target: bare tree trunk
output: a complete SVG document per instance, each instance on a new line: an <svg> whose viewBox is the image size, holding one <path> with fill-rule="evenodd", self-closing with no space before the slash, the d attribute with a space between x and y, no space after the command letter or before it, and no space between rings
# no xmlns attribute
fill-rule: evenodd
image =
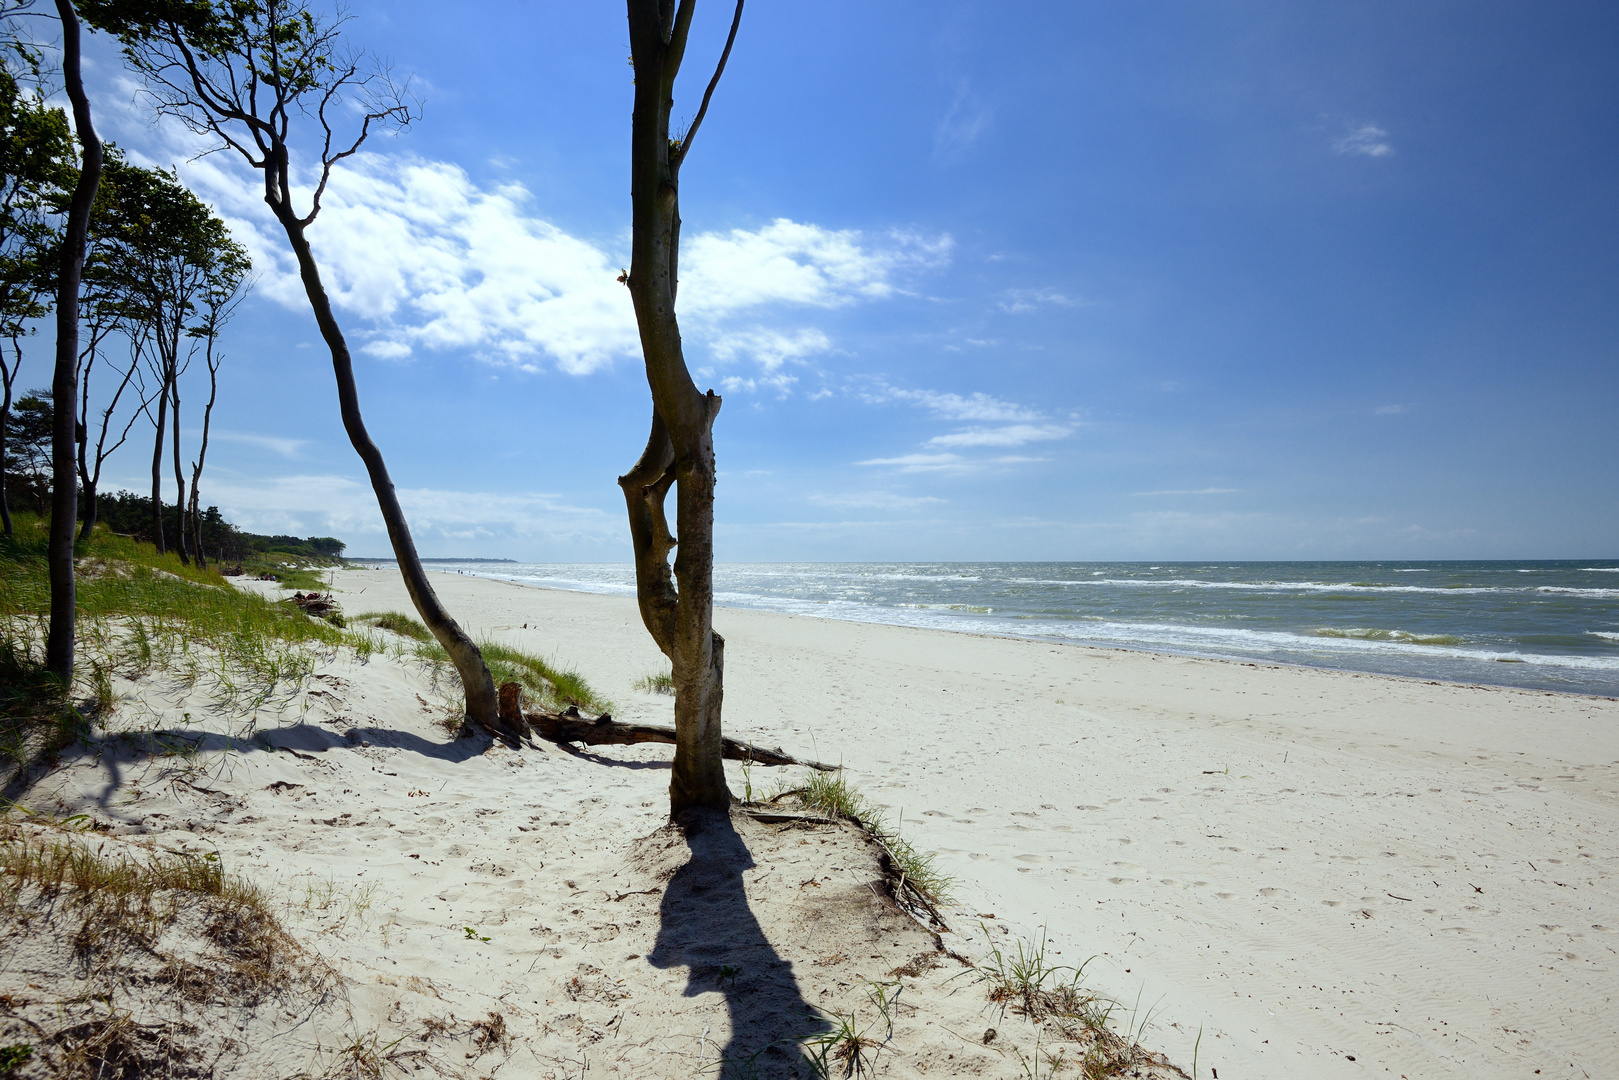
<svg viewBox="0 0 1619 1080"><path fill-rule="evenodd" d="M170 389L172 404L172 458L177 487L177 501L176 505L177 519L176 549L183 564L190 565L186 507L186 488L180 451L180 399L178 391L178 370Z"/></svg>
<svg viewBox="0 0 1619 1080"><path fill-rule="evenodd" d="M443 607L426 576L380 450L370 438L360 410L350 351L332 310L301 221L285 205L266 199L285 231L300 267L301 277L320 331L331 353L343 424L352 444L367 469L406 588L424 624L449 655L463 682L467 718L488 730L512 738L521 738L527 730L505 728L500 720L496 688L478 647Z"/></svg>
<svg viewBox="0 0 1619 1080"><path fill-rule="evenodd" d="M210 335L207 344L206 360L210 381L210 394L206 405L198 459L193 463L189 505L191 526L193 530L193 548L197 565L201 568L206 568L207 563L204 550L199 509L200 503L200 479L205 463L211 424L211 413L217 397L217 367L213 353L213 339Z"/></svg>
<svg viewBox="0 0 1619 1080"><path fill-rule="evenodd" d="M70 0L55 0L63 31L63 75L84 157L70 205L61 256L56 308L57 336L53 386L54 408L52 438L53 494L48 560L51 589L51 613L46 645L46 666L68 686L72 680L75 645L75 618L74 537L77 517L76 436L79 293L90 211L101 176L102 146L96 135L82 81L79 22Z"/></svg>
<svg viewBox="0 0 1619 1080"><path fill-rule="evenodd" d="M161 494L164 447L168 400L167 387L167 373L165 369L161 378L162 383L158 395L158 412L154 422L156 431L151 473L152 479L152 523L154 535L153 540L158 554L163 554L166 549L164 537L163 507Z"/></svg>
<svg viewBox="0 0 1619 1080"><path fill-rule="evenodd" d="M21 362L20 344L14 336L12 342L16 363L8 366L0 355L0 381L3 385L3 401L0 405L0 521L5 537L15 536L9 508L7 485L6 450L10 413L13 397L13 383Z"/></svg>
<svg viewBox="0 0 1619 1080"><path fill-rule="evenodd" d="M721 719L724 641L712 628L713 505L716 470L711 429L722 402L712 391L700 394L685 364L675 309L679 242L678 173L734 43L743 8L739 0L725 48L694 122L683 139L671 139L669 127L674 85L682 60L696 0L627 0L635 86L632 132L632 260L626 283L633 299L654 411L648 444L640 460L619 482L626 499L636 560L638 597L645 625L672 664L675 687L675 750L670 789L672 818L694 807L726 808L732 800L723 771ZM671 485L677 486L677 538L668 531L664 502ZM678 547L671 580L667 554Z"/></svg>

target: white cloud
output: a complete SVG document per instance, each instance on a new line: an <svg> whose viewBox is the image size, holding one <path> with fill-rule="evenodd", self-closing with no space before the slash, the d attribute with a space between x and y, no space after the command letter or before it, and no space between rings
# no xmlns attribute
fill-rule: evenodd
<svg viewBox="0 0 1619 1080"><path fill-rule="evenodd" d="M212 434L212 438L222 441L240 443L255 446L289 459L298 457L301 447L307 445L309 440L260 435L224 430L215 430Z"/></svg>
<svg viewBox="0 0 1619 1080"><path fill-rule="evenodd" d="M999 447L1012 448L1030 443L1067 438L1077 429L1077 422L1056 421L1045 412L978 392L967 395L922 389L899 389L879 380L860 395L871 404L905 402L927 410L940 419L970 424L954 431L934 436L921 443L921 452L890 458L870 459L857 464L897 467L907 471L969 470L986 466L1038 461L1045 459L1008 456L986 459L968 459L954 452L961 449Z"/></svg>
<svg viewBox="0 0 1619 1080"><path fill-rule="evenodd" d="M539 216L530 193L516 182L482 185L456 164L399 154L365 152L345 160L334 173L319 218L308 230L328 293L346 321L354 348L381 359L401 359L420 351L465 350L489 361L531 370L549 363L568 373L587 374L622 358L639 357L639 341L628 291L616 280L629 259L627 234L604 241L575 236ZM686 339L724 363L756 361L769 376L780 364L831 348L824 331L786 324L779 307L834 308L902 294L913 276L949 263L951 237L835 230L782 218L757 228L686 235L681 263L680 308ZM307 308L303 288L284 238L262 203L262 181L229 153L196 158L197 139L168 121L152 132L134 106L110 118L132 146L157 146L148 164L180 160L184 181L214 206L254 257L261 295L295 310ZM735 319L771 310L771 326L737 329ZM307 199L310 176L303 175L299 192Z"/></svg>
<svg viewBox="0 0 1619 1080"><path fill-rule="evenodd" d="M931 496L911 497L883 491L837 494L813 494L808 497L809 501L818 505L839 509L911 509L922 506L941 504L947 500Z"/></svg>
<svg viewBox="0 0 1619 1080"><path fill-rule="evenodd" d="M895 468L902 472L968 472L994 465L1013 465L1043 461L1048 459L1014 455L977 459L965 458L953 452L915 453L888 458L877 458L856 462L857 465Z"/></svg>
<svg viewBox="0 0 1619 1080"><path fill-rule="evenodd" d="M1395 415L1403 413L1408 410L1408 406L1401 404L1390 404L1377 407L1374 411L1374 415Z"/></svg>
<svg viewBox="0 0 1619 1080"><path fill-rule="evenodd" d="M1073 426L1058 424L1015 424L996 428L976 427L930 438L924 445L931 447L1016 447L1032 442L1065 438L1073 432Z"/></svg>
<svg viewBox="0 0 1619 1080"><path fill-rule="evenodd" d="M878 383L875 388L862 394L871 403L902 401L918 405L945 419L972 422L1030 422L1044 419L1044 413L979 392L967 395L926 390L910 390L895 388L884 383Z"/></svg>
<svg viewBox="0 0 1619 1080"><path fill-rule="evenodd" d="M682 254L680 301L685 313L700 318L721 318L750 307L784 303L831 307L891 296L898 290L900 277L947 264L954 243L948 235L930 241L913 233L893 232L872 237L854 230L834 230L778 218L760 229L705 233L686 240Z"/></svg>
<svg viewBox="0 0 1619 1080"><path fill-rule="evenodd" d="M720 332L711 344L711 354L719 361L731 361L750 356L766 373L774 373L787 361L800 359L831 350L831 340L822 332L815 329L804 329L788 332L761 327L753 327L746 330Z"/></svg>
<svg viewBox="0 0 1619 1080"><path fill-rule="evenodd" d="M1005 312L1017 314L1030 312L1043 305L1052 305L1072 307L1080 304L1079 300L1070 297L1054 289L1044 288L1040 289L1014 289L1007 292L1006 299L1000 302L999 307Z"/></svg>
<svg viewBox="0 0 1619 1080"><path fill-rule="evenodd" d="M1136 492L1133 495L1146 497L1155 496L1202 496L1240 493L1241 489L1209 487L1202 489L1183 489Z"/></svg>
<svg viewBox="0 0 1619 1080"><path fill-rule="evenodd" d="M935 131L935 156L948 157L963 151L980 137L989 128L994 112L980 100L965 81L958 85L948 109Z"/></svg>
<svg viewBox="0 0 1619 1080"><path fill-rule="evenodd" d="M499 493L400 488L398 495L424 556L458 544L489 540L519 540L587 545L611 544L623 538L622 516L570 505L554 495L539 493ZM388 554L388 540L371 487L358 479L336 474L311 474L261 478L220 472L206 482L205 502L219 505L228 519L250 531L302 535L338 535L349 543L352 554Z"/></svg>
<svg viewBox="0 0 1619 1080"><path fill-rule="evenodd" d="M1388 132L1374 124L1362 123L1353 126L1332 145L1336 153L1381 157L1392 155L1395 151L1388 139Z"/></svg>

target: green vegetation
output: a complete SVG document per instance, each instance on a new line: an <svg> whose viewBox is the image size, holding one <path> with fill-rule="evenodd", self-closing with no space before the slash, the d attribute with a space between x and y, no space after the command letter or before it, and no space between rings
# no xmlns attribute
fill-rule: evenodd
<svg viewBox="0 0 1619 1080"><path fill-rule="evenodd" d="M889 828L881 812L872 806L850 785L841 768L834 772L812 771L801 788L789 793L806 809L833 819L847 819L867 829L885 849L899 875L899 891L909 886L932 904L947 902L954 880L936 868L936 855L919 851L901 836L899 827Z"/></svg>
<svg viewBox="0 0 1619 1080"><path fill-rule="evenodd" d="M497 686L507 682L516 682L523 686L525 704L552 711L572 705L598 714L610 712L613 707L611 701L597 694L576 670L560 668L537 656L498 642L480 639L478 646ZM417 647L416 655L449 670L449 656L436 641L427 641ZM422 634L426 636L426 627L416 623Z"/></svg>
<svg viewBox="0 0 1619 1080"><path fill-rule="evenodd" d="M156 854L140 862L128 857L107 857L93 851L71 831L76 819L58 823L34 817L22 823L9 815L0 819L0 879L7 886L0 896L0 912L11 917L26 898L76 912L82 920L75 937L76 947L87 951L105 947L114 936L150 945L161 930L181 915L201 908L215 918L229 920L229 927L216 921L209 932L229 936L234 943L255 940L260 982L266 980L277 953L291 944L271 913L267 897L247 880L223 873L218 855Z"/></svg>
<svg viewBox="0 0 1619 1080"><path fill-rule="evenodd" d="M637 680L633 685L634 689L645 692L674 696L675 690L672 672L651 672Z"/></svg>
<svg viewBox="0 0 1619 1080"><path fill-rule="evenodd" d="M1083 1080L1096 1080L1135 1075L1142 1066L1167 1066L1167 1060L1143 1047L1140 1041L1151 1018L1151 1009L1143 1016L1138 999L1121 1034L1110 1026L1118 1004L1082 987L1082 977L1089 960L1077 967L1053 964L1047 961L1044 930L1036 940L1016 942L1016 953L998 946L987 927L981 927L989 943L990 957L978 970L979 977L989 984L989 999L1037 1024L1050 1019L1064 1039L1083 1048L1078 1063ZM1065 1064L1063 1052L1041 1054L1038 1041L1032 1059L1018 1055L1026 1077L1041 1077L1042 1057L1049 1076L1054 1074Z"/></svg>
<svg viewBox="0 0 1619 1080"><path fill-rule="evenodd" d="M174 552L158 555L152 545L99 527L78 549L79 664L73 688L64 688L42 670L42 645L50 595L46 561L47 521L19 512L15 538L0 538L0 753L19 763L65 746L82 733L87 722L110 711L115 704L113 676L136 678L158 670L187 685L205 684L222 708L254 709L280 694L294 694L317 665L345 648L367 658L384 646L373 627L411 640L398 653L428 663L434 683L454 673L447 656L417 619L401 611L370 612L358 617L354 629L345 629L339 613L309 611L235 588L216 570L184 564ZM578 672L499 642L480 645L496 682L521 683L529 706L556 710L572 705L599 713L613 708ZM445 700L446 728L460 728L460 701Z"/></svg>
<svg viewBox="0 0 1619 1080"><path fill-rule="evenodd" d="M86 723L85 707L102 714L113 706L112 676L135 678L158 669L191 685L206 680L222 707L255 708L280 691L294 692L322 657L341 647L369 656L377 646L370 634L349 632L297 609L230 586L215 570L183 564L174 552L158 555L152 545L99 528L89 541L79 544L77 592L81 657L73 687L63 687L42 670L42 644L50 594L46 561L47 521L19 512L15 538L0 538L0 752L22 763L30 749L48 751L72 741Z"/></svg>
<svg viewBox="0 0 1619 1080"><path fill-rule="evenodd" d="M433 640L430 632L418 619L406 613L395 611L386 612L369 612L353 617L353 621L373 625L380 629L395 633L419 642L427 642Z"/></svg>

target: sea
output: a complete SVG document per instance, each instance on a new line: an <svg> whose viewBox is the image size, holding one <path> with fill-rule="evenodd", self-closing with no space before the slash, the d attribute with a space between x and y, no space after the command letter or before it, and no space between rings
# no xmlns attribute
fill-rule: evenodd
<svg viewBox="0 0 1619 1080"><path fill-rule="evenodd" d="M715 567L715 602L720 605L823 618L1207 657L1228 658L1619 697L1619 561L1230 562L734 563ZM635 595L633 568L627 564L537 564L435 560L430 568L559 589L615 595Z"/></svg>

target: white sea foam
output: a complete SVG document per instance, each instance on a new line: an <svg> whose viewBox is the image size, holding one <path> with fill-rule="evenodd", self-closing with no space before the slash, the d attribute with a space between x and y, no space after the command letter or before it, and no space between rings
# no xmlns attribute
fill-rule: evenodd
<svg viewBox="0 0 1619 1080"><path fill-rule="evenodd" d="M1431 678L1495 681L1599 693L1619 693L1619 633L1567 626L1568 619L1602 627L1619 621L1619 589L1582 587L1572 568L1543 570L1556 584L1490 584L1519 568L1415 568L1343 567L1343 576L1365 575L1366 579L1344 582L1316 578L1337 576L1333 569L1297 566L1309 579L1290 579L1287 567L1164 566L1161 578L1142 567L1008 564L821 564L721 564L715 568L716 604L804 616L1198 655L1321 665ZM461 572L538 586L621 596L635 595L634 567L628 564L461 564ZM1439 572L1459 586L1377 583L1391 572ZM1414 616L1424 631L1386 629ZM1282 572L1267 580L1251 580L1266 569ZM1049 578L1051 571L1075 574L1073 578Z"/></svg>

